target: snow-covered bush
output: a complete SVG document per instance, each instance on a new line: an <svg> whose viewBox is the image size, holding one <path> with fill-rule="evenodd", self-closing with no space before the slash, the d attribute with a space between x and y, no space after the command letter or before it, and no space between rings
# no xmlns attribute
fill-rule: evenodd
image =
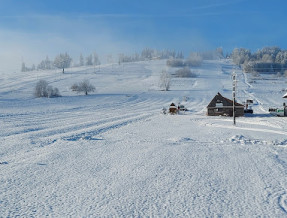
<svg viewBox="0 0 287 218"><path fill-rule="evenodd" d="M180 69L175 72L175 75L178 77L184 78L191 77L196 77L196 74L192 72L191 71L189 67L185 67L181 69Z"/></svg>
<svg viewBox="0 0 287 218"><path fill-rule="evenodd" d="M90 84L89 80L85 80L79 83L76 83L71 86L71 90L74 91L78 92L78 93L82 92L86 94L84 95L88 95L89 92L94 92L96 88L91 84Z"/></svg>
<svg viewBox="0 0 287 218"><path fill-rule="evenodd" d="M181 67L185 66L185 63L183 59L168 59L166 64L168 65L166 66L175 67Z"/></svg>
<svg viewBox="0 0 287 218"><path fill-rule="evenodd" d="M55 97L60 97L61 96L59 91L58 88L53 88L52 86L48 86L47 88L47 92L48 96L47 95L48 98Z"/></svg>
<svg viewBox="0 0 287 218"><path fill-rule="evenodd" d="M37 97L49 97L47 98L55 97L59 97L61 96L59 92L58 88L53 88L52 86L48 85L48 82L44 80L39 80L41 81L38 81L35 87L34 92L34 96Z"/></svg>

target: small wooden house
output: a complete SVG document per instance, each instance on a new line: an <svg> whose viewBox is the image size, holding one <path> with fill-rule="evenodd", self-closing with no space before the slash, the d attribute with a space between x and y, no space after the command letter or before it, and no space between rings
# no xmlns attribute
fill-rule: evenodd
<svg viewBox="0 0 287 218"><path fill-rule="evenodd" d="M210 116L233 116L233 101L229 99L224 97L218 92L217 94L212 100L207 107L207 115ZM244 116L244 105L235 102L235 115L236 117L240 116Z"/></svg>
<svg viewBox="0 0 287 218"><path fill-rule="evenodd" d="M172 103L169 108L169 113L172 114L176 114L177 113L177 109L178 109L174 103Z"/></svg>

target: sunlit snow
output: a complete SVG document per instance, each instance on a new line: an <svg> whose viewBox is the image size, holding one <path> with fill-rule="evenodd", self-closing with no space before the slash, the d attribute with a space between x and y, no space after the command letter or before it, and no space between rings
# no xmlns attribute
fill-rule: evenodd
<svg viewBox="0 0 287 218"><path fill-rule="evenodd" d="M26 72L2 75L0 79L0 140L0 217L129 217L253 217L257 216L276 217L287 216L287 118L271 116L268 112L269 107L281 107L284 101L282 97L285 93L286 79L265 75L261 78L254 78L250 75L245 74L228 60L204 61L201 67L195 68L191 71L197 74L197 78L172 78L170 91L160 91L158 87L160 74L163 69L172 74L176 69L166 67L166 60L141 62L66 69L64 74L59 70ZM254 114L237 118L235 127L232 117L206 117L206 107L218 91L227 98L232 98L232 84L231 75L234 70L238 76L238 101L254 99ZM51 85L58 88L62 96L58 98L33 98L33 92L36 82L42 78ZM96 87L96 92L88 95L78 94L71 91L71 84L87 79ZM165 115L161 113L163 107L167 108L173 102L182 104L189 110L180 115Z"/></svg>

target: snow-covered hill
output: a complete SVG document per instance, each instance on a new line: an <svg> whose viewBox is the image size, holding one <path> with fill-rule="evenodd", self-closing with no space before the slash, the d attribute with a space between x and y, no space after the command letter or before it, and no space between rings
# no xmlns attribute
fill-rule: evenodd
<svg viewBox="0 0 287 218"><path fill-rule="evenodd" d="M1 126L0 163L0 217L69 217L239 217L253 217L257 216L276 217L287 217L287 118L272 117L268 113L268 107L283 105L282 90L286 88L286 80L268 76L254 82L250 76L245 74L226 60L205 61L201 67L192 69L198 76L190 79L172 78L171 90L167 92L159 91L158 86L160 72L167 67L164 61L156 61L107 65L95 68L79 68L67 69L65 75L56 70L7 74L2 74L0 80L0 122ZM235 127L231 117L206 117L206 106L219 91L223 96L230 98L232 86L231 73L235 70L238 75L238 100L254 99L254 115L238 118ZM33 92L36 82L43 78L51 85L58 88L63 97L57 98L33 98ZM74 93L70 90L71 84L87 79L97 88L97 92L86 96ZM171 102L181 102L190 110L183 115L162 115L161 108L168 107ZM169 73L176 69L168 68Z"/></svg>

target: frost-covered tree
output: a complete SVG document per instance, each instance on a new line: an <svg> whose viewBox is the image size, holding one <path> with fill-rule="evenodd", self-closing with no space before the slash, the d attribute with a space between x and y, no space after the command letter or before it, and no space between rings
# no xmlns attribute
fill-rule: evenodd
<svg viewBox="0 0 287 218"><path fill-rule="evenodd" d="M94 65L100 65L101 63L98 55L95 51L93 56L94 58Z"/></svg>
<svg viewBox="0 0 287 218"><path fill-rule="evenodd" d="M38 63L37 69L40 70L46 70L53 69L53 62L51 61L50 60L48 56L47 55L46 59L41 61L39 65Z"/></svg>
<svg viewBox="0 0 287 218"><path fill-rule="evenodd" d="M91 53L90 56L89 54L86 58L86 66L90 66L93 65L93 57Z"/></svg>
<svg viewBox="0 0 287 218"><path fill-rule="evenodd" d="M110 54L108 55L107 56L107 63L110 63L108 64L113 63L113 56L114 55Z"/></svg>
<svg viewBox="0 0 287 218"><path fill-rule="evenodd" d="M52 86L48 86L47 89L48 97L47 95L48 98L55 97L60 97L61 96L59 91L58 88L53 88Z"/></svg>
<svg viewBox="0 0 287 218"><path fill-rule="evenodd" d="M35 88L34 95L36 97L46 97L48 96L47 89L48 85L47 81L43 80L39 80L41 81L38 81Z"/></svg>
<svg viewBox="0 0 287 218"><path fill-rule="evenodd" d="M178 52L176 56L176 59L184 59L184 57L183 52Z"/></svg>
<svg viewBox="0 0 287 218"><path fill-rule="evenodd" d="M153 58L151 57L153 57L155 52L154 49L146 48L142 50L141 56L143 60L149 60Z"/></svg>
<svg viewBox="0 0 287 218"><path fill-rule="evenodd" d="M164 70L163 69L160 75L160 79L159 84L160 89L164 91L168 91L170 89L171 79L171 78L168 72Z"/></svg>
<svg viewBox="0 0 287 218"><path fill-rule="evenodd" d="M202 66L201 65L203 60L201 55L198 53L192 52L188 58L185 62L187 66L194 67Z"/></svg>
<svg viewBox="0 0 287 218"><path fill-rule="evenodd" d="M24 72L31 71L35 70L35 66L33 63L32 67L27 67L25 63L23 62L21 66L21 72Z"/></svg>
<svg viewBox="0 0 287 218"><path fill-rule="evenodd" d="M27 70L25 63L23 61L21 68L21 72L26 72Z"/></svg>
<svg viewBox="0 0 287 218"><path fill-rule="evenodd" d="M276 63L279 63L285 65L287 64L287 51L281 51L277 53L275 60Z"/></svg>
<svg viewBox="0 0 287 218"><path fill-rule="evenodd" d="M76 92L80 93L82 92L86 94L84 95L88 95L89 92L94 92L96 88L91 84L90 84L89 80L84 80L84 81L77 83L76 83L71 86L71 90Z"/></svg>
<svg viewBox="0 0 287 218"><path fill-rule="evenodd" d="M217 48L216 47L216 52L219 57L219 58L223 58L224 56L223 52L223 48L221 47Z"/></svg>
<svg viewBox="0 0 287 218"><path fill-rule="evenodd" d="M79 62L79 66L84 66L84 58L82 54L80 54Z"/></svg>
<svg viewBox="0 0 287 218"><path fill-rule="evenodd" d="M252 72L254 71L268 73L266 72L274 73L278 73L283 74L283 73L287 66L287 52L286 50L282 50L278 47L275 46L271 47L265 47L256 51L255 53L251 53L249 50L242 48L238 49L238 48L234 49L232 53L232 58L234 63L242 67L245 72Z"/></svg>
<svg viewBox="0 0 287 218"><path fill-rule="evenodd" d="M271 55L269 54L264 54L262 57L261 61L265 63L272 63L273 61L273 59Z"/></svg>
<svg viewBox="0 0 287 218"><path fill-rule="evenodd" d="M54 65L58 68L62 69L63 70L62 72L64 73L64 69L70 67L72 60L72 58L66 53L64 54L60 54L57 56L56 57L54 61Z"/></svg>
<svg viewBox="0 0 287 218"><path fill-rule="evenodd" d="M232 53L231 56L233 61L236 65L240 65L247 61L249 61L249 60L251 56L251 54L250 50L243 48L235 48Z"/></svg>

